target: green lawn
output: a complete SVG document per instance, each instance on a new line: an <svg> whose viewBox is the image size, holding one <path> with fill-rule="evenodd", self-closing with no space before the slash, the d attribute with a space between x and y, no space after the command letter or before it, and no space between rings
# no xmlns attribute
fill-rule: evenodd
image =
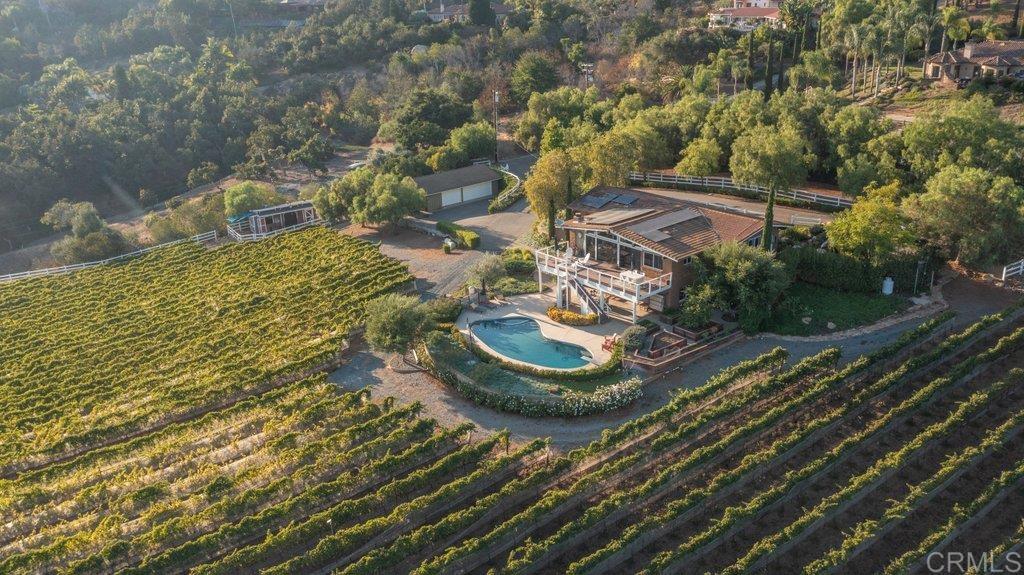
<svg viewBox="0 0 1024 575"><path fill-rule="evenodd" d="M871 295L841 292L804 283L796 283L787 290L784 301L779 305L770 321L766 331L778 334L804 336L821 334L848 329L873 323L878 320L909 307L911 303L906 298L896 295L888 297L880 295ZM802 321L807 317L811 318L809 324ZM833 330L828 327L829 321L834 324Z"/></svg>

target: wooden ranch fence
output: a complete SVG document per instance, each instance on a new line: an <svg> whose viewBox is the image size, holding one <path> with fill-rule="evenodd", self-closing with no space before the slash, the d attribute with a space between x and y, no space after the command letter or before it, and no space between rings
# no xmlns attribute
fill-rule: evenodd
<svg viewBox="0 0 1024 575"><path fill-rule="evenodd" d="M704 177L658 172L650 172L630 171L629 176L630 182L639 183L665 184L673 186L698 186L704 188L713 188L751 192L757 193L765 196L769 195L769 190L762 186L736 183L733 179L726 177ZM808 190L800 190L777 191L777 196L795 201L833 208L847 208L853 205L853 200L841 195L824 194Z"/></svg>

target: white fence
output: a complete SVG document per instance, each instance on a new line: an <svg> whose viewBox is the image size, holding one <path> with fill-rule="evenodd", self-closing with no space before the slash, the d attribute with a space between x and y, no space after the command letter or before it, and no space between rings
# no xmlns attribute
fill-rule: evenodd
<svg viewBox="0 0 1024 575"><path fill-rule="evenodd" d="M28 278L63 274L140 256L153 251L179 244L191 242L202 242L215 241L218 237L217 231L215 230L187 238L145 248L128 253L98 261L81 263L57 267L15 273L0 276L0 282L4 282Z"/></svg>
<svg viewBox="0 0 1024 575"><path fill-rule="evenodd" d="M730 177L701 177L669 174L658 172L647 172L631 171L629 175L630 180L635 183L649 182L655 184L665 184L673 186L699 186L703 188L715 188L754 192L767 196L770 190L761 186L735 183ZM806 190L777 191L777 197L824 206L836 208L847 208L853 205L853 200L837 195L822 194Z"/></svg>
<svg viewBox="0 0 1024 575"><path fill-rule="evenodd" d="M230 237L236 241L240 242L253 241L269 238L280 234L298 230L304 228L322 224L324 221L320 218L312 220L276 230L262 233L243 233L229 226L227 230Z"/></svg>
<svg viewBox="0 0 1024 575"><path fill-rule="evenodd" d="M1002 277L1001 279L1004 281L1011 277L1024 274L1024 259L1019 261L1015 262L1008 265L1003 268Z"/></svg>

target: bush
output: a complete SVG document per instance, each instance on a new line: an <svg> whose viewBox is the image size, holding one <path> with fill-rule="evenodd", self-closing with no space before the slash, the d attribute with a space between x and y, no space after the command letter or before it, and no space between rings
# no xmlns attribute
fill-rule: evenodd
<svg viewBox="0 0 1024 575"><path fill-rule="evenodd" d="M898 256L883 264L877 266L852 257L828 251L821 251L809 246L798 246L780 252L778 257L789 267L799 281L824 287L845 291L875 294L880 292L884 277L893 277L896 291L902 293L912 293L916 281L919 292L927 289L932 268L931 262L924 258L925 262L918 271L919 256L909 255Z"/></svg>
<svg viewBox="0 0 1024 575"><path fill-rule="evenodd" d="M556 307L552 307L547 310L548 317L557 322L565 325L576 326L587 326L597 324L599 319L597 313L586 314L582 314Z"/></svg>
<svg viewBox="0 0 1024 575"><path fill-rule="evenodd" d="M642 346L646 338L647 329L638 325L634 325L627 328L622 334L622 338L624 350L628 352L635 352Z"/></svg>
<svg viewBox="0 0 1024 575"><path fill-rule="evenodd" d="M524 248L511 248L502 253L502 258L507 273L511 275L533 275L536 271L536 261L534 255L531 250Z"/></svg>
<svg viewBox="0 0 1024 575"><path fill-rule="evenodd" d="M684 327L693 329L705 326L710 322L713 311L721 305L719 295L710 284L690 285L686 290L686 297L677 316Z"/></svg>
<svg viewBox="0 0 1024 575"><path fill-rule="evenodd" d="M460 245L468 249L477 249L480 244L480 237L477 233L470 230L462 229L456 230L456 238Z"/></svg>
<svg viewBox="0 0 1024 575"><path fill-rule="evenodd" d="M451 222L442 220L436 223L436 229L440 232L452 237L460 246L469 249L475 249L479 247L480 243L480 237L477 233Z"/></svg>
<svg viewBox="0 0 1024 575"><path fill-rule="evenodd" d="M525 197L525 186L520 184L516 188L514 183L509 184L506 177L505 190L493 199L488 206L488 212L492 214L503 211L511 206L521 199Z"/></svg>
<svg viewBox="0 0 1024 575"><path fill-rule="evenodd" d="M537 293L540 287L536 281L528 280L522 280L511 277L506 277L500 279L492 285L493 290L506 297L531 293Z"/></svg>
<svg viewBox="0 0 1024 575"><path fill-rule="evenodd" d="M461 312L463 307L460 301L456 299L447 297L442 297L425 302L422 305L428 317L438 324L456 322Z"/></svg>

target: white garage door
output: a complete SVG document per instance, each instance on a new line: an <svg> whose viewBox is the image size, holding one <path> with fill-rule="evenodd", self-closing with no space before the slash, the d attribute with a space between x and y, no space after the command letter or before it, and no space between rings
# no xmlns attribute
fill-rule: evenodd
<svg viewBox="0 0 1024 575"><path fill-rule="evenodd" d="M442 207L446 207L458 204L462 202L462 198L461 189L455 189L442 192Z"/></svg>
<svg viewBox="0 0 1024 575"><path fill-rule="evenodd" d="M483 183L477 184L464 188L464 202L490 197L492 194L492 185L489 181Z"/></svg>

